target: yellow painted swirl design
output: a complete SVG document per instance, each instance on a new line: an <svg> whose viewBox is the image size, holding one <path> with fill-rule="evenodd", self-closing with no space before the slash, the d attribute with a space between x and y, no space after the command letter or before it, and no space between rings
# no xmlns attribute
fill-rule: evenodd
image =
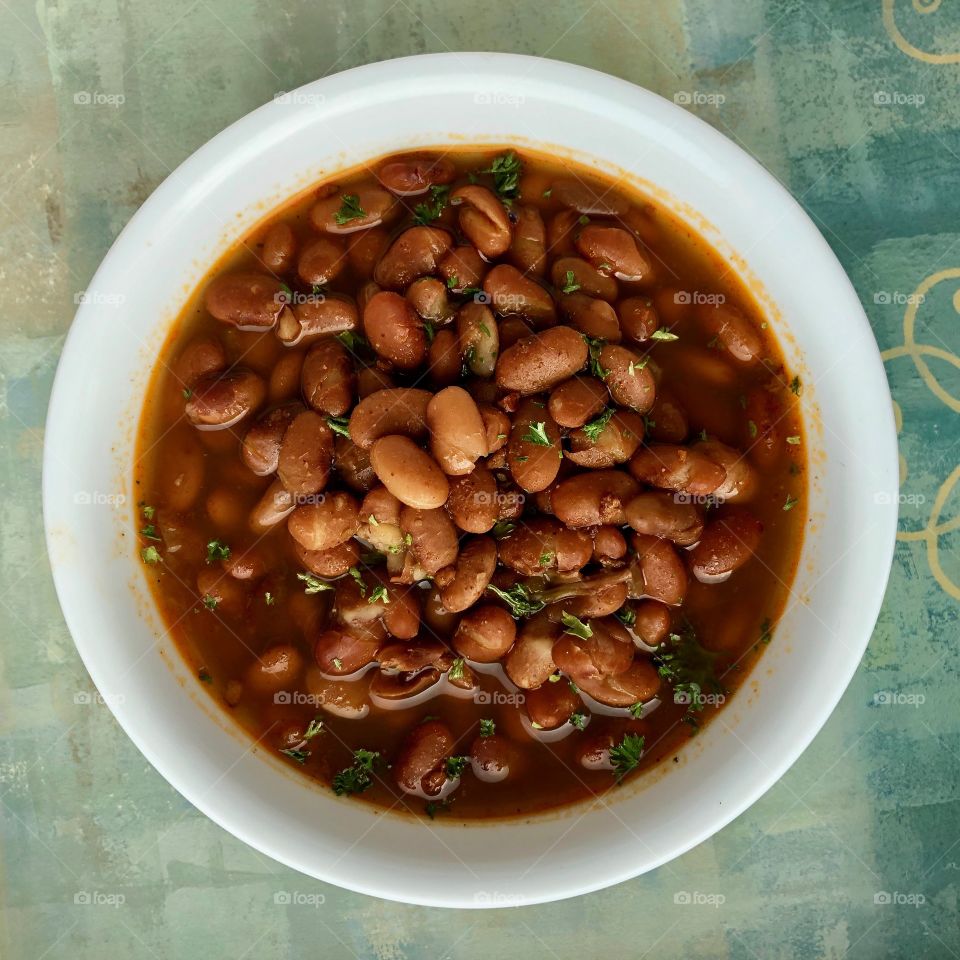
<svg viewBox="0 0 960 960"><path fill-rule="evenodd" d="M883 23L888 34L899 49L908 55L924 62L935 64L943 64L960 63L960 52L954 53L935 53L920 49L908 40L900 29L896 21L895 7L897 0L883 0ZM913 11L917 14L926 15L936 12L942 4L942 0L912 0Z"/></svg>

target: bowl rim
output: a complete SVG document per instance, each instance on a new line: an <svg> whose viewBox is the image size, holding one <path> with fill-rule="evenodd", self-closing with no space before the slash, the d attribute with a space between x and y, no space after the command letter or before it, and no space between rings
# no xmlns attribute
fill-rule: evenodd
<svg viewBox="0 0 960 960"><path fill-rule="evenodd" d="M320 92L332 83L377 86L422 72L424 80L466 70L495 81L523 81L534 69L554 87L580 83L630 99L633 112L670 111L675 131L736 166L737 177L748 176L791 215L790 226L802 232L803 242L822 266L825 278L846 297L846 320L875 343L870 356L861 358L863 375L873 381L878 397L890 397L882 362L867 317L842 266L810 218L780 182L745 151L702 120L647 89L598 71L554 60L510 54L478 53L425 54L368 64L308 83L290 92L305 96ZM879 614L895 549L897 513L895 502L885 517L887 550L870 558L878 573L868 591L856 597L862 620L862 642L854 644L835 683L822 699L823 709L795 734L793 749L784 753L764 777L759 777L669 853L638 868L630 862L620 868L612 862L603 876L523 901L525 905L575 896L619 883L680 856L720 830L767 792L800 756L829 718L857 669ZM46 543L54 581L63 614L82 661L98 689L110 688L104 669L85 642L81 614L74 603L63 564L57 563L52 518L63 521L63 510L54 500L53 480L59 467L51 448L58 432L69 428L73 411L67 381L82 358L83 329L94 320L94 308L82 302L66 337L51 391L44 448L42 493ZM452 900L441 891L431 897L418 892L407 896L394 884L372 877L368 883L348 882L303 857L279 853L230 811L199 793L185 771L172 768L156 754L149 734L132 722L122 702L108 704L123 729L162 777L205 815L250 846L306 874L361 893L399 901L434 906L497 906ZM93 287L123 259L126 239L144 223L162 216L166 203L173 204L196 176L209 176L225 160L218 156L220 144L228 138L285 122L270 102L240 118L185 159L154 191L116 238L89 284ZM896 476L897 447L892 408L888 403L878 415L876 461L884 473Z"/></svg>

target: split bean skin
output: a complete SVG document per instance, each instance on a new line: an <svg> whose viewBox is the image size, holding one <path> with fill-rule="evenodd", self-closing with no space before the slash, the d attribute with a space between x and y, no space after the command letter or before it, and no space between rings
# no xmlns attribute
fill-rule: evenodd
<svg viewBox="0 0 960 960"><path fill-rule="evenodd" d="M636 777L679 752L695 723L707 723L719 707L683 704L672 688L733 691L752 666L785 603L805 522L805 436L798 411L804 395L755 302L716 253L665 208L566 159L456 148L390 155L319 185L258 225L198 287L158 359L138 438L136 540L147 579L176 641L207 689L276 759L353 801L444 819L526 815L597 796L616 782L617 748L627 735L646 738Z"/></svg>

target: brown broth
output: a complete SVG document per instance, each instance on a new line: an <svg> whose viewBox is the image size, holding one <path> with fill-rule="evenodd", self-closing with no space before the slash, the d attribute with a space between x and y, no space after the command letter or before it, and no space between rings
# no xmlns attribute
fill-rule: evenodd
<svg viewBox="0 0 960 960"><path fill-rule="evenodd" d="M614 785L610 770L585 770L576 757L583 738L610 731L618 740L626 731L643 733L647 743L640 770L673 757L696 728L683 720L688 708L667 698L648 718L594 716L587 730L544 744L523 728L518 707L494 673L479 674L487 704L451 694L445 678L435 688L446 692L416 706L390 710L372 706L364 719L350 719L321 710L309 697L324 684L317 667L308 667L282 704L270 693L257 697L245 677L262 652L276 643L293 643L312 664L310 637L328 614L333 592L307 596L296 574L302 570L283 522L261 538L249 531L247 516L272 479L254 476L238 458L238 445L249 422L217 432L199 432L184 419L182 387L169 369L186 344L202 336L220 339L231 363L241 363L268 379L276 363L293 349L304 354L311 344L286 349L273 333L242 332L209 316L201 298L208 279L226 270L257 268L265 229L280 219L291 224L301 242L315 236L307 215L326 188L320 186L274 212L221 259L186 304L158 358L140 423L136 478L141 503L156 509L154 518L136 517L139 529L152 522L161 540L143 539L142 546L156 545L162 561L144 567L170 634L209 692L266 749L278 751L294 742L313 718L321 715L325 730L302 747L309 755L302 765L290 758L290 765L325 785L350 763L354 749L372 749L392 763L407 731L426 717L441 718L452 730L458 754L468 755L481 718L495 721L497 733L513 740L518 759L504 783L486 783L467 771L440 816L460 819L524 815L586 799ZM662 282L641 292L651 295L665 323L674 324L679 340L644 345L689 414L691 440L703 429L713 438L744 450L753 438L743 402L752 389L770 390L784 409L778 428L783 450L772 465L755 464L762 482L749 507L765 526L757 556L725 583L707 586L692 578L681 612L705 648L717 654L717 672L729 695L748 676L785 605L796 568L806 517L804 498L806 465L800 417L779 347L757 303L718 254L686 225L621 182L615 191L629 199L643 224L643 239L655 257ZM765 362L752 367L727 362L681 301L684 296L723 296L749 318L765 342ZM197 577L218 569L206 561L206 543L224 541L236 553L256 543L267 561L268 574L254 583L234 581L241 607L206 609L196 586ZM561 208L555 197L543 195L558 177L568 177L575 165L523 150L522 203L539 206L545 218ZM203 487L187 509L172 510L170 477L191 447L203 462ZM423 813L424 800L402 794L382 768L372 788L354 797L379 806ZM460 183L469 171L485 169L497 151L453 152ZM339 177L342 193L369 179L382 160ZM332 284L331 291L350 295L366 279L349 268ZM704 375L716 368L730 372L730 383L720 384ZM376 665L348 686L361 695ZM604 179L583 169L576 176L606 185ZM694 718L701 726L716 708L708 706ZM406 214L393 230L411 225ZM800 443L785 444L785 437L800 437ZM788 496L799 502L785 511ZM424 198L408 198L408 209Z"/></svg>

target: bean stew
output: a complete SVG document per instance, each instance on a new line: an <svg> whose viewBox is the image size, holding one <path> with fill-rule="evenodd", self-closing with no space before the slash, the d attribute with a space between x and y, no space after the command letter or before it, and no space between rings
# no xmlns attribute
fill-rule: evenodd
<svg viewBox="0 0 960 960"><path fill-rule="evenodd" d="M153 372L139 431L137 473L139 555L170 634L210 695L269 753L337 794L412 813L461 820L531 814L595 796L667 760L722 708L772 638L795 572L804 528L807 465L799 409L800 379L787 369L766 317L731 269L700 235L630 186L563 159L503 148L395 155L364 165L289 201L229 250L187 302Z"/></svg>

